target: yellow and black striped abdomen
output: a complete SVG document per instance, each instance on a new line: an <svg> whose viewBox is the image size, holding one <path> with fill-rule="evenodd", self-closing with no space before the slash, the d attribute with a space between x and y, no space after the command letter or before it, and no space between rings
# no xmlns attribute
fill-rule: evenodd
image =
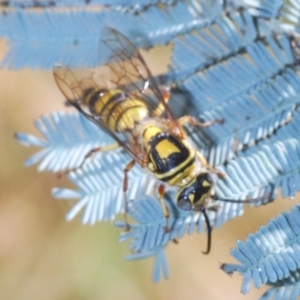
<svg viewBox="0 0 300 300"><path fill-rule="evenodd" d="M180 140L174 136L170 134L163 132L159 132L149 140L147 149L149 157L151 163L149 168L159 180L166 182L171 185L176 185L181 184L181 181L191 174L194 168L195 159L195 155L194 151L190 149Z"/></svg>
<svg viewBox="0 0 300 300"><path fill-rule="evenodd" d="M140 123L144 118L148 116L148 109L146 105L143 100L137 99L132 99L128 98L126 94L122 90L116 89L110 90L92 90L87 92L84 101L85 103L93 114L102 117L101 121L107 125L109 129L115 132L122 132L134 129L135 124Z"/></svg>

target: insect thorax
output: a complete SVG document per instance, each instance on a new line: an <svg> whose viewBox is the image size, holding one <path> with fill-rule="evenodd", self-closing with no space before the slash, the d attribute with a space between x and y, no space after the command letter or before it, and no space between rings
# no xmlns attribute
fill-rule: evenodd
<svg viewBox="0 0 300 300"><path fill-rule="evenodd" d="M182 185L182 182L187 180L187 178L191 176L195 167L195 152L187 146L185 142L179 139L175 136L164 131L159 126L153 125L145 128L143 132L144 146L149 158L148 169L160 180L166 182L171 185Z"/></svg>

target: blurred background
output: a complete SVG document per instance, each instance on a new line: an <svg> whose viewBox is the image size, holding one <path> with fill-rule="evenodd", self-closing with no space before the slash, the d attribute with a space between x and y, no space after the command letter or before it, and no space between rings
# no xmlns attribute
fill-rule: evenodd
<svg viewBox="0 0 300 300"><path fill-rule="evenodd" d="M43 114L48 115L53 111L68 109L63 106L64 98L56 86L51 72L26 70L16 71L0 70L0 190L1 195L0 210L0 299L90 300L101 299L112 299L133 300L140 299L258 299L266 289L257 290L252 286L250 293L245 296L239 293L243 277L236 275L230 277L218 269L221 262L235 262L229 255L229 249L233 247L238 239L244 240L248 233L257 231L259 227L278 214L296 204L297 200L278 199L271 204L257 208L247 208L244 215L229 222L219 229L213 232L213 248L210 255L204 255L200 252L205 250L207 241L205 234L186 236L176 245L171 243L166 252L170 268L170 278L155 285L152 281L153 259L130 262L123 259L129 252L127 243L117 243L120 232L112 223L100 223L95 226L82 226L79 218L69 223L63 217L71 207L71 202L55 200L51 195L51 188L56 187L72 187L67 179L58 179L54 174L37 172L34 166L29 168L22 167L25 160L39 149L22 147L14 138L14 132L22 132L39 135L32 122ZM168 62L168 50L158 48L149 58L152 68L164 68ZM0 40L0 55L2 58L7 48L5 41Z"/></svg>

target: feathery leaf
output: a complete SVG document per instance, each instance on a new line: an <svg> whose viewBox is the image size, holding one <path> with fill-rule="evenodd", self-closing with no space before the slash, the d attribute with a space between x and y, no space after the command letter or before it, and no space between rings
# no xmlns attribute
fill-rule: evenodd
<svg viewBox="0 0 300 300"><path fill-rule="evenodd" d="M197 5L193 5L188 2L177 1L173 6L173 1L163 9L158 6L151 6L141 14L124 13L113 10L78 10L58 11L45 9L41 11L32 11L17 9L0 15L0 36L8 37L10 50L2 61L1 66L19 69L25 67L50 69L57 61L72 66L97 66L99 55L98 45L101 29L108 26L112 26L126 35L139 47L150 47L157 44L167 44L173 37L202 26L203 22L201 18L214 19L216 13L222 13L222 6L217 2L210 0L213 5L207 5L205 0L199 0Z"/></svg>
<svg viewBox="0 0 300 300"><path fill-rule="evenodd" d="M245 242L237 241L237 248L231 250L231 255L241 263L240 265L232 264L223 264L221 268L228 274L235 272L241 273L244 277L241 293L248 293L250 286L250 281L253 280L255 287L259 288L263 284L267 284L273 287L260 299L269 299L275 295L281 295L281 299L297 299L299 295L299 270L300 266L299 259L299 251L300 247L299 238L300 229L299 216L300 207L297 204L290 213L284 212L275 219L270 221L267 226L263 226L254 234L249 235Z"/></svg>

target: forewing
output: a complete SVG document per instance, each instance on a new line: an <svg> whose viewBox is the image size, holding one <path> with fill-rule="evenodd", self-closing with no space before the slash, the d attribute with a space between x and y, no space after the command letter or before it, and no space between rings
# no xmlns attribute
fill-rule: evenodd
<svg viewBox="0 0 300 300"><path fill-rule="evenodd" d="M99 49L100 56L102 51L105 53L104 58L108 61L107 65L112 73L110 78L111 84L121 88L132 98L138 98L143 99L148 105L150 116L155 117L157 116L166 118L171 128L178 132L183 133L183 129L171 111L164 99L163 94L152 75L143 58L137 48L127 38L117 31L111 28L106 28L101 33Z"/></svg>
<svg viewBox="0 0 300 300"><path fill-rule="evenodd" d="M158 117L164 119L170 130L180 136L184 137L184 131L164 100L163 95L139 51L127 38L117 31L111 28L107 28L101 31L101 36L99 44L99 66L94 69L70 68L60 64L55 65L53 72L56 83L70 104L74 106L89 119L105 131L130 153L135 160L144 165L147 160L147 154L142 150L137 138L130 131L117 133L112 131L103 120L105 116L94 115L90 113L84 102L85 96L88 90L100 90L121 89L129 99L142 99L147 105L150 117ZM100 96L98 101L102 101Z"/></svg>
<svg viewBox="0 0 300 300"><path fill-rule="evenodd" d="M101 66L101 70L97 69L83 68L71 68L67 66L60 64L56 64L53 69L54 78L58 86L68 101L77 103L81 103L84 97L85 92L90 89L103 89L107 88L105 80L105 74L109 74L110 72L109 68L105 66Z"/></svg>
<svg viewBox="0 0 300 300"><path fill-rule="evenodd" d="M72 69L66 66L60 64L56 64L53 70L55 80L62 93L66 97L69 104L73 106L88 119L98 126L109 135L123 147L136 161L142 165L144 165L147 160L146 155L140 148L136 141L130 132L122 133L116 133L111 130L102 119L101 116L93 115L89 112L83 103L84 96L87 90L92 89L98 90L101 89L107 89L107 80L102 72L100 78L98 73L99 69L98 67L97 70L89 69ZM103 66L103 71L106 67L106 73L110 73L106 66Z"/></svg>

